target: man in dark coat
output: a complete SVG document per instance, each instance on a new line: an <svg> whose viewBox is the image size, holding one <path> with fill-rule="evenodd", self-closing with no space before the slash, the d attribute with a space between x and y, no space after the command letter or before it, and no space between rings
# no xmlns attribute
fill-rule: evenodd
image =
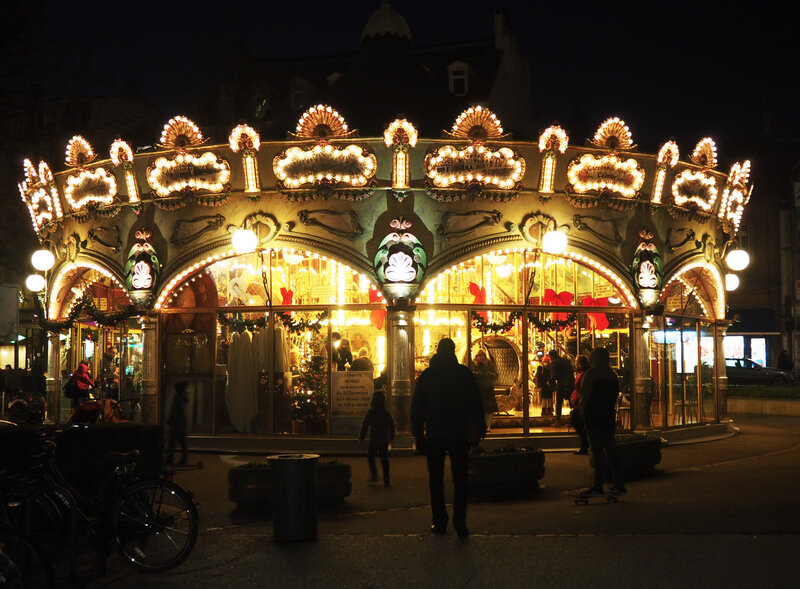
<svg viewBox="0 0 800 589"><path fill-rule="evenodd" d="M570 361L566 358L560 356L557 350L552 350L548 353L551 360L551 381L556 390L556 397L555 414L557 422L561 420L563 403L570 398L571 393L574 387L574 372Z"/></svg>
<svg viewBox="0 0 800 589"><path fill-rule="evenodd" d="M445 534L448 521L444 492L444 457L449 453L454 489L453 526L461 538L469 535L466 523L468 480L468 453L471 445L486 435L486 429L481 398L475 378L469 368L458 363L455 353L455 344L451 339L445 338L440 341L428 368L419 376L412 399L411 412L412 433L415 437L418 451L427 455L433 524L431 529L434 534Z"/></svg>
<svg viewBox="0 0 800 589"><path fill-rule="evenodd" d="M580 402L594 464L593 485L582 493L586 495L600 496L604 494L604 484L607 462L612 473L613 484L610 490L611 494L625 494L626 490L623 481L615 444L616 406L619 389L618 375L611 369L609 353L606 348L596 348L590 354L590 368L586 373L581 391Z"/></svg>

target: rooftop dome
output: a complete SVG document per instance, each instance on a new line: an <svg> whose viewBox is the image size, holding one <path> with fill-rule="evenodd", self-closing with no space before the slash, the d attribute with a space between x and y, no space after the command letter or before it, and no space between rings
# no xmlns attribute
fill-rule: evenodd
<svg viewBox="0 0 800 589"><path fill-rule="evenodd" d="M383 0L380 7L370 18L365 26L361 39L362 44L368 38L383 36L394 36L411 40L411 34L408 24L402 15L390 7L388 0Z"/></svg>

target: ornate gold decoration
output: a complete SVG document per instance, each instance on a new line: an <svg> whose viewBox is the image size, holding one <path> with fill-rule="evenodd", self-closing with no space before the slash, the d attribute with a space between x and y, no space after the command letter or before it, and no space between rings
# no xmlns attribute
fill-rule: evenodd
<svg viewBox="0 0 800 589"><path fill-rule="evenodd" d="M690 157L691 161L705 169L714 169L717 165L717 152L715 143L709 136L700 140L696 146Z"/></svg>
<svg viewBox="0 0 800 589"><path fill-rule="evenodd" d="M296 128L296 136L302 138L319 139L326 139L334 137L346 137L352 135L354 131L348 131L348 126L343 116L331 107L326 105L317 105L309 108L301 117Z"/></svg>
<svg viewBox="0 0 800 589"><path fill-rule="evenodd" d="M203 136L196 124L185 116L176 116L171 119L164 126L160 140L160 146L166 149L175 149L180 152L189 147L195 147L203 144L204 140Z"/></svg>
<svg viewBox="0 0 800 589"><path fill-rule="evenodd" d="M88 141L79 135L75 135L69 140L66 150L66 164L75 168L82 169L87 164L93 161L97 157Z"/></svg>
<svg viewBox="0 0 800 589"><path fill-rule="evenodd" d="M627 125L622 120L617 117L612 117L605 120L595 134L591 142L598 147L603 147L612 151L621 150L628 150L635 147L632 141L632 135Z"/></svg>
<svg viewBox="0 0 800 589"><path fill-rule="evenodd" d="M470 139L474 141L484 141L488 139L497 139L503 137L503 129L499 120L490 110L479 106L469 108L460 114L453 125L451 131L447 134L454 138L465 139Z"/></svg>

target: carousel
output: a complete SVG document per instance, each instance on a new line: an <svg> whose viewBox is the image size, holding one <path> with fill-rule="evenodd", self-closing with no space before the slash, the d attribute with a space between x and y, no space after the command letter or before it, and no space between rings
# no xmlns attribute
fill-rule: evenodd
<svg viewBox="0 0 800 589"><path fill-rule="evenodd" d="M622 430L659 429L720 421L726 418L726 380L722 341L726 328L726 289L735 288L740 220L751 193L748 160L720 170L714 140L704 137L682 159L678 144L668 140L655 155L639 152L624 121L609 117L585 146L570 141L568 130L552 125L535 141L514 141L489 109L474 106L461 114L441 137L422 138L411 120L388 121L383 137L361 137L332 106L318 105L304 113L287 141L263 141L255 129L241 124L231 131L226 144L211 144L193 121L178 115L166 124L156 150L135 151L121 138L101 158L86 138L75 135L66 148L67 169L54 173L47 162L25 161L20 193L50 264L42 268L42 328L49 333L48 360L49 406L57 422L69 415L60 386L81 360L89 361L94 376L117 387L119 399L140 403L142 422L161 423L176 381L189 381L191 431L201 435L304 433L354 437L375 388L385 388L399 430L408 431L410 399L417 374L426 367L441 337L453 338L461 362L470 365L477 350L485 350L497 374L492 432L534 434L555 426L553 393L535 377L552 350L570 362L599 346L608 348L620 380L619 425Z"/></svg>

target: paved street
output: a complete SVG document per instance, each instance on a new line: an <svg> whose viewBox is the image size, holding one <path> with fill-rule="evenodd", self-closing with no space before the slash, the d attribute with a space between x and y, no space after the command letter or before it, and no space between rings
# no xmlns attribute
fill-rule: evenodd
<svg viewBox="0 0 800 589"><path fill-rule="evenodd" d="M116 555L110 559L108 575L90 587L174 587L263 587L491 587L495 586L604 587L632 586L639 587L794 587L797 579L796 555L800 552L800 473L800 418L735 416L742 433L726 439L665 447L656 475L628 482L629 494L618 503L575 506L566 492L587 486L590 474L587 457L565 452L548 452L542 488L535 493L501 500L472 502L468 518L470 539L431 536L424 458L407 456L392 458L392 488L367 485L366 458L344 458L353 468L353 493L342 505L320 511L317 541L288 545L274 544L269 513L239 512L227 498L227 470L253 457L203 455L205 469L178 474L177 482L195 492L201 516L201 534L190 560L170 573L146 577L132 572Z"/></svg>

